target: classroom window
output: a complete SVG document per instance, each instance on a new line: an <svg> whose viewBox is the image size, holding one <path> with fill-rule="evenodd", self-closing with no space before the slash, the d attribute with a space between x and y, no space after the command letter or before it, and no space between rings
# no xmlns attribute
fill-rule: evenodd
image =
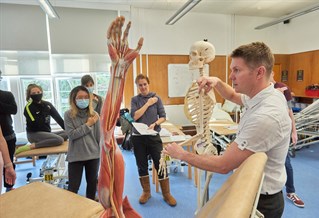
<svg viewBox="0 0 319 218"><path fill-rule="evenodd" d="M23 93L24 99L26 99L26 91L29 84L35 84L41 86L43 90L43 99L50 102L54 105L54 98L52 84L52 79L50 78L38 78L40 79L32 78L21 78L21 82Z"/></svg>
<svg viewBox="0 0 319 218"><path fill-rule="evenodd" d="M8 85L8 81L4 78L2 77L1 81L0 82L0 89L6 91L10 90L9 89Z"/></svg>
<svg viewBox="0 0 319 218"><path fill-rule="evenodd" d="M107 93L111 76L109 72L107 73L98 73L96 74L95 85L96 94L97 94L103 97L104 98L106 97L106 93Z"/></svg>
<svg viewBox="0 0 319 218"><path fill-rule="evenodd" d="M57 105L57 109L63 116L65 112L66 111L70 108L69 101L69 95L72 89L77 86L81 84L81 77L59 77L55 79L58 92L57 90L57 100L58 98Z"/></svg>

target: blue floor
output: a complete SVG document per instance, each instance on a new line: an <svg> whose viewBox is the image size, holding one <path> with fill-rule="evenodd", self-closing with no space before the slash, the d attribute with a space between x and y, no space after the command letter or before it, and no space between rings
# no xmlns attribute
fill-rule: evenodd
<svg viewBox="0 0 319 218"><path fill-rule="evenodd" d="M133 153L128 151L123 151L126 167L125 187L124 194L128 196L130 202L134 209L140 213L144 218L160 218L165 217L180 218L178 217L189 218L194 217L197 205L196 199L197 191L193 181L187 178L187 166L184 167L184 172L175 172L173 167L170 176L171 192L177 201L177 207L170 207L163 201L161 193L156 193L154 184L151 186L152 198L144 205L139 205L138 199L142 191L139 182ZM306 147L296 152L296 157L291 159L294 170L296 192L305 203L305 208L299 208L295 206L285 197L285 205L284 218L304 218L317 217L319 213L318 199L319 193L318 185L319 177L319 144L315 144L306 149ZM37 166L33 167L31 163L17 165L16 171L18 176L15 188L26 185L26 177L27 173L32 172L33 176L38 176L41 165L44 160L37 160ZM229 175L214 174L210 186L210 195L211 197L223 183ZM83 179L79 194L84 196L85 190L85 181Z"/></svg>

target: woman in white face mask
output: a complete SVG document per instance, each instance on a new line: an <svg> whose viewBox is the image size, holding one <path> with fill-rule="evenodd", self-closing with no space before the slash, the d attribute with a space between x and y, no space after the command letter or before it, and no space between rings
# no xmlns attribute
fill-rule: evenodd
<svg viewBox="0 0 319 218"><path fill-rule="evenodd" d="M89 75L84 75L81 79L81 85L86 87L88 90L90 94L91 102L93 109L100 115L101 110L102 108L103 102L103 98L100 96L94 93L93 94L94 88L94 82L93 78Z"/></svg>
<svg viewBox="0 0 319 218"><path fill-rule="evenodd" d="M93 110L88 89L83 86L76 86L71 92L69 97L70 109L64 113L65 129L69 138L69 145L67 154L69 183L68 190L77 193L79 189L81 182L83 170L85 167L87 185L86 192L86 197L94 200L95 198L97 180L98 174L100 151L99 143L100 141L100 125L98 113Z"/></svg>

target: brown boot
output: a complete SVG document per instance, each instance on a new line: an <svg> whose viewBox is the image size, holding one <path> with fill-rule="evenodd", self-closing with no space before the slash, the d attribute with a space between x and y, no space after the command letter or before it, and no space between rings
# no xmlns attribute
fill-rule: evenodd
<svg viewBox="0 0 319 218"><path fill-rule="evenodd" d="M159 180L162 192L163 198L170 206L176 206L177 203L173 196L170 194L169 179L170 178L167 178Z"/></svg>
<svg viewBox="0 0 319 218"><path fill-rule="evenodd" d="M150 191L150 185L149 176L143 176L139 178L140 180L141 185L143 189L143 192L139 199L139 203L141 204L145 204L151 196Z"/></svg>

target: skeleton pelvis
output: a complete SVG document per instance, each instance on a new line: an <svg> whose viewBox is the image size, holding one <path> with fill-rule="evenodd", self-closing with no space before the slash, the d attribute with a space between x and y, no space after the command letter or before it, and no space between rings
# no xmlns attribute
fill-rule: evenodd
<svg viewBox="0 0 319 218"><path fill-rule="evenodd" d="M197 154L201 155L202 154L206 154L210 155L210 154L214 155L216 150L216 149L213 144L207 143L208 142L204 139L206 138L202 138L197 140L195 146L194 144L194 149L195 149Z"/></svg>

